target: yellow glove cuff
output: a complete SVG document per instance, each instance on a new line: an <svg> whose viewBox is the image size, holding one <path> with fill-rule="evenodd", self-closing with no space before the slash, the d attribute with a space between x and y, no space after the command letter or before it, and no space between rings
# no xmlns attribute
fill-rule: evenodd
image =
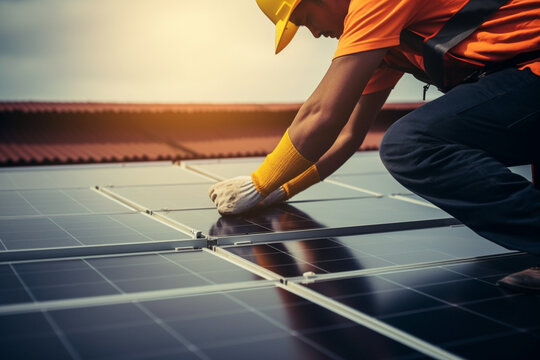
<svg viewBox="0 0 540 360"><path fill-rule="evenodd" d="M250 174L256 189L265 197L282 185L295 177L314 164L302 156L296 149L292 143L287 130L274 151L267 156L264 161L255 172Z"/></svg>
<svg viewBox="0 0 540 360"><path fill-rule="evenodd" d="M315 184L321 181L316 164L314 164L305 171L293 179L283 185L282 186L287 196L287 199L289 199L295 195Z"/></svg>

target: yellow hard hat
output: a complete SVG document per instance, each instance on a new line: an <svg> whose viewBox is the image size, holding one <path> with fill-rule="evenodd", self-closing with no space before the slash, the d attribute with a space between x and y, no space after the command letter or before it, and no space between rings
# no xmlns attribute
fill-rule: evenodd
<svg viewBox="0 0 540 360"><path fill-rule="evenodd" d="M276 26L275 53L277 54L288 45L294 36L298 29L298 26L289 21L291 15L294 10L301 0L257 0L257 3L260 8L265 14Z"/></svg>

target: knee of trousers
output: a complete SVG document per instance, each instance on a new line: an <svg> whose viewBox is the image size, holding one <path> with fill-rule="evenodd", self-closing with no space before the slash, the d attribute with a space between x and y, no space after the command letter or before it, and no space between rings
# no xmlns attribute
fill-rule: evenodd
<svg viewBox="0 0 540 360"><path fill-rule="evenodd" d="M391 174L398 174L402 172L407 172L415 167L422 153L428 152L427 138L418 128L414 119L406 117L401 119L390 127L386 132L380 144L379 154L384 165Z"/></svg>

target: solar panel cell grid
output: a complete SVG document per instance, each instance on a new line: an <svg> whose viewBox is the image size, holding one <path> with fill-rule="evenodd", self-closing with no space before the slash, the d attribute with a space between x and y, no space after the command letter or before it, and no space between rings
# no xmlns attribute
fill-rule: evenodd
<svg viewBox="0 0 540 360"><path fill-rule="evenodd" d="M2 266L3 273L0 277L9 286L4 295L4 303L14 303L14 299L23 300L22 290L26 289L29 296L23 297L27 301L31 299L43 301L137 292L180 288L256 280L260 277L205 252L198 251L186 253L172 253L141 255L84 258L68 260L58 260L14 263Z"/></svg>
<svg viewBox="0 0 540 360"><path fill-rule="evenodd" d="M124 213L133 212L133 210L109 199L90 189L61 189L57 190L35 190L13 191L0 191L0 216L50 215L61 214L80 214L103 213Z"/></svg>
<svg viewBox="0 0 540 360"><path fill-rule="evenodd" d="M156 221L143 214L133 213L131 214L112 214L108 215L102 214L66 216L53 216L34 218L17 218L0 220L0 240L6 250L34 249L60 247L77 247L93 245L151 242L162 240L189 239L188 235Z"/></svg>
<svg viewBox="0 0 540 360"><path fill-rule="evenodd" d="M158 165L148 165L138 164L131 165L119 164L121 165L97 166L66 166L56 167L51 170L47 168L30 168L19 170L0 170L0 190L48 189L86 188L97 186L115 185L119 186L153 184L183 184L209 182L205 177L170 164Z"/></svg>
<svg viewBox="0 0 540 360"><path fill-rule="evenodd" d="M3 325L2 333L9 332L9 338L2 337L5 354L16 355L22 352L16 345L38 338L57 341L43 342L43 353L61 357L96 358L113 357L121 359L136 357L153 358L176 355L182 358L199 358L222 359L224 355L228 358L250 359L254 357L266 359L283 358L307 358L311 359L330 358L346 358L359 354L368 357L383 353L394 358L407 358L419 354L415 351L308 301L279 288L245 290L160 300L50 311L43 313L29 313L0 316ZM18 325L32 320L36 325L31 331ZM359 337L363 340L362 346L357 346ZM256 299L269 299L262 302L257 304ZM313 318L313 311L320 315ZM230 323L235 325L232 332Z"/></svg>
<svg viewBox="0 0 540 360"><path fill-rule="evenodd" d="M516 326L515 319L525 319L536 318L532 304L538 302L540 296L520 295L510 293L481 278L469 277L454 268L478 266L476 262L463 264L416 270L340 280L321 281L306 286L357 310L382 320L391 325L438 346L456 351L457 355L464 356L473 353L479 354L486 340L492 338L505 338L525 332L526 336L519 338L525 349L537 348L539 339L534 332L538 326L536 321L525 321ZM491 269L491 273L506 274L507 259L501 258L485 262L485 267ZM514 263L519 259L522 265L539 260L531 257L516 255L511 258ZM516 315L514 309L527 309L527 316L523 313ZM519 349L515 352L518 357L525 354ZM445 327L432 326L438 323Z"/></svg>

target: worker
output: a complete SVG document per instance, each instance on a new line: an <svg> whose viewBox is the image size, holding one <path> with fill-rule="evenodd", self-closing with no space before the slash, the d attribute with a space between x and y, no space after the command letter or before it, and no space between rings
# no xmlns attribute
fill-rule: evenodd
<svg viewBox="0 0 540 360"><path fill-rule="evenodd" d="M299 26L306 26L316 39L322 36L339 39L336 51L327 72L314 92L302 106L278 145L251 176L237 177L217 183L210 188L210 197L222 215L233 215L285 200L327 177L342 165L360 146L373 120L403 73L408 72L438 86L445 94L404 116L388 129L380 145L380 155L384 165L395 179L410 190L447 212L480 235L507 248L540 255L540 191L524 178L508 170L508 166L530 164L540 159L540 0L512 0L506 1L486 0L257 0L259 7L276 26L276 54L291 41ZM535 267L505 277L498 282L514 290L540 292L540 267Z"/></svg>

